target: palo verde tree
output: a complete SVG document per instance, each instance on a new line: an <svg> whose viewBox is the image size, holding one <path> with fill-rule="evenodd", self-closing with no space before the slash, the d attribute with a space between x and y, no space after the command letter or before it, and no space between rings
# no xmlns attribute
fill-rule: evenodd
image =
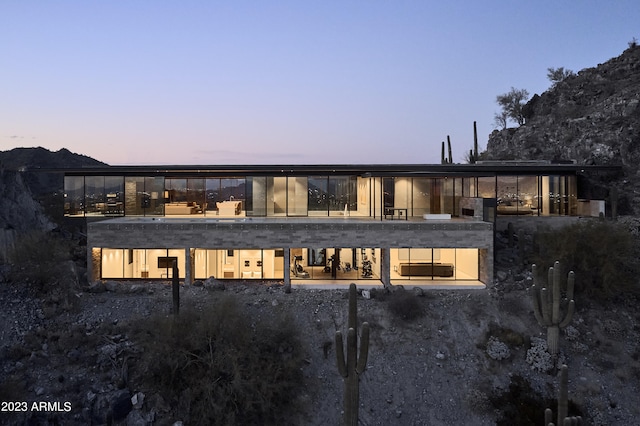
<svg viewBox="0 0 640 426"><path fill-rule="evenodd" d="M573 71L563 67L555 68L551 67L547 69L547 77L552 84L552 87L555 86L563 81L567 78L575 75Z"/></svg>
<svg viewBox="0 0 640 426"><path fill-rule="evenodd" d="M499 126L505 129L510 120L516 122L520 126L525 123L525 118L522 112L522 109L530 95L526 89L515 89L513 86L510 91L496 97L496 101L501 108L501 112L495 114L495 123Z"/></svg>

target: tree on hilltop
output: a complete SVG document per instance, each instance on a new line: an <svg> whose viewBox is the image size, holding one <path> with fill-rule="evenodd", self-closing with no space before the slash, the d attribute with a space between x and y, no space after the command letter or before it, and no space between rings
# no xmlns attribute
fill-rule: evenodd
<svg viewBox="0 0 640 426"><path fill-rule="evenodd" d="M569 77L575 75L573 71L563 67L555 68L551 67L547 69L547 78L549 79L553 86L555 86Z"/></svg>
<svg viewBox="0 0 640 426"><path fill-rule="evenodd" d="M516 122L520 126L525 123L525 118L522 113L522 109L525 104L529 94L526 89L515 89L513 86L510 91L504 94L497 96L496 101L501 107L502 109L500 113L496 113L494 118L497 125L506 128L509 120Z"/></svg>

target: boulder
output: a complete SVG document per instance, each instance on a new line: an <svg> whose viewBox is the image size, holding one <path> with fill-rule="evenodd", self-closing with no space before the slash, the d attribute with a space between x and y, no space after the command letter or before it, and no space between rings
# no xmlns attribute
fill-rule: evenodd
<svg viewBox="0 0 640 426"><path fill-rule="evenodd" d="M225 284L218 280L213 276L211 276L204 281L204 287L209 290L216 290L220 291L225 290Z"/></svg>

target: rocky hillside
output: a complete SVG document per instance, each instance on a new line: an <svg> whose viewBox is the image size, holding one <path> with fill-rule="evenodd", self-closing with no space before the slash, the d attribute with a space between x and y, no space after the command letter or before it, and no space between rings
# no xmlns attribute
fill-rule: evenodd
<svg viewBox="0 0 640 426"><path fill-rule="evenodd" d="M86 156L75 154L65 149L54 152L41 148L16 148L9 151L0 152L0 265L6 261L8 251L13 245L15 240L19 234L36 230L48 231L56 226L52 221L53 214L62 214L61 196L63 188L62 173L39 173L38 169L52 169L70 167L97 166L107 166L105 164Z"/></svg>
<svg viewBox="0 0 640 426"><path fill-rule="evenodd" d="M0 167L0 264L6 260L8 250L12 247L15 240L18 234L32 230L50 230L54 226L43 212L43 208L32 196L30 191L24 183L20 172L5 170Z"/></svg>
<svg viewBox="0 0 640 426"><path fill-rule="evenodd" d="M581 164L622 164L625 176L617 183L621 193L631 194L630 185L636 193L640 193L640 46L630 46L619 56L592 68L586 68L558 83L540 95L534 95L522 109L527 122L520 127L494 131L489 138L486 151L483 155L483 160L575 160ZM640 212L640 197L631 195L628 201L634 213Z"/></svg>
<svg viewBox="0 0 640 426"><path fill-rule="evenodd" d="M87 156L70 152L69 150L63 148L58 151L53 152L41 147L35 148L17 148L7 151L0 151L0 163L6 170L22 171L24 181L36 196L47 194L62 190L63 186L61 173L45 173L37 171L40 169L51 169L78 168L90 166L95 167L108 166L106 164Z"/></svg>

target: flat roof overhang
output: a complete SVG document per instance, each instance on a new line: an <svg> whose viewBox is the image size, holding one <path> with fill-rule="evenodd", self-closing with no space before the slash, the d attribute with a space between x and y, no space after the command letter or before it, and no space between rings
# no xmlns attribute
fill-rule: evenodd
<svg viewBox="0 0 640 426"><path fill-rule="evenodd" d="M343 164L335 165L184 165L174 165L113 166L61 169L30 169L30 171L51 172L63 172L68 176L125 176L206 177L281 176L308 176L321 175L379 177L395 177L478 176L574 174L622 171L622 165L583 165L571 163L533 162L492 162L469 164L406 164L402 165L384 164L350 165Z"/></svg>

